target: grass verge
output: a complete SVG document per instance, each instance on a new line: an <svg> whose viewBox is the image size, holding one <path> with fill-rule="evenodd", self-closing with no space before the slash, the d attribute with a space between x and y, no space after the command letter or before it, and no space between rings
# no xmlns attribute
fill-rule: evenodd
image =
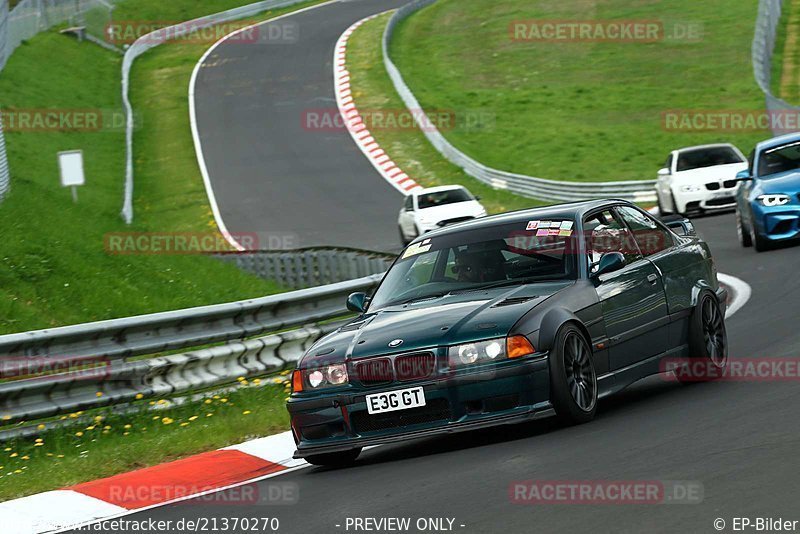
<svg viewBox="0 0 800 534"><path fill-rule="evenodd" d="M38 438L21 439L0 444L0 501L64 487L174 460L190 455L231 445L253 438L286 430L290 424L284 404L288 383L283 381L289 376L280 376L266 381L280 380L280 384L261 384L259 378L250 383L241 380L239 389L223 394L210 394L203 400L176 405L165 399L138 402L133 413L115 414L107 409L73 413L60 419L84 418L89 415L89 424L48 429L45 423Z"/></svg>
<svg viewBox="0 0 800 534"><path fill-rule="evenodd" d="M757 0L745 0L731 4L677 0L668 3L610 0L606 2L509 0L500 3L487 0L442 0L416 13L400 25L392 43L392 56L424 108L457 110L483 109L496 115L495 129L444 131L450 142L481 162L497 168L552 179L595 181L630 179L652 179L669 151L682 146L729 140L745 151L770 134L765 131L706 131L664 128L662 114L669 110L690 110L715 113L736 110L759 112L764 110L763 95L753 79L750 52ZM662 20L666 34L681 28L702 28L700 40L664 39L654 42L573 42L513 41L509 30L513 21Z"/></svg>
<svg viewBox="0 0 800 534"><path fill-rule="evenodd" d="M448 161L432 146L419 128L415 126L411 128L388 128L370 127L370 133L402 170L424 187L449 184L460 184L466 186L472 193L481 197L481 202L491 214L542 205L541 201L523 197L505 191L494 189L468 175L461 169ZM386 14L365 23L356 30L348 41L347 64L351 77L354 102L363 115L405 115L405 105L397 93L384 67L381 49L381 38L390 14Z"/></svg>
<svg viewBox="0 0 800 534"><path fill-rule="evenodd" d="M7 124L6 141L12 177L12 191L0 207L0 228L4 229L0 254L0 334L113 318L250 298L279 292L284 289L212 258L194 255L113 255L105 252L105 235L116 232L205 232L217 234L196 163L188 119L187 82L195 63L210 43L167 44L142 57L134 68L133 91L134 105L143 125L135 132L135 222L127 227L118 216L122 201L125 149L120 90L120 56L88 42L80 43L54 30L37 36L19 46L0 76L0 105L6 113L24 114L34 110L64 111L69 116L89 110L103 117L98 129L17 130ZM211 2L138 0L120 3L115 12L115 20L181 20L248 3L244 0L215 0ZM73 149L83 149L86 181L73 205L69 191L60 187L56 152ZM299 5L259 15L262 20L309 4ZM154 89L143 89L144 84L153 84Z"/></svg>

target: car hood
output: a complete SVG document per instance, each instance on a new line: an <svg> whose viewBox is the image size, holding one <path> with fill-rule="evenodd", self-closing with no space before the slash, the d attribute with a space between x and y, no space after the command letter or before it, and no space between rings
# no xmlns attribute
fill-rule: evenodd
<svg viewBox="0 0 800 534"><path fill-rule="evenodd" d="M317 342L302 359L299 366L304 368L382 355L506 336L523 315L559 291L575 283L574 281L524 285L513 288L502 288L455 294L411 304L386 307L378 311L360 316ZM388 343L400 339L404 341L393 349Z"/></svg>
<svg viewBox="0 0 800 534"><path fill-rule="evenodd" d="M782 194L792 195L800 192L800 172L794 171L790 171L785 173L771 175L758 181L758 186L763 193L770 194Z"/></svg>
<svg viewBox="0 0 800 534"><path fill-rule="evenodd" d="M442 205L418 210L418 214L428 220L436 222L458 217L471 216L476 216L484 210L482 206L476 201L473 200Z"/></svg>
<svg viewBox="0 0 800 534"><path fill-rule="evenodd" d="M748 169L748 164L745 162L732 164L720 165L676 172L672 176L673 182L678 183L703 183L712 181L733 179L739 171Z"/></svg>

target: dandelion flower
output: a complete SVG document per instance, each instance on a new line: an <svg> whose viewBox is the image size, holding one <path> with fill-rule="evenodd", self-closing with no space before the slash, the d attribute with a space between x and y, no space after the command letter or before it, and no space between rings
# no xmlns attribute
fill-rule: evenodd
<svg viewBox="0 0 800 534"><path fill-rule="evenodd" d="M187 422L182 422L184 423L180 423L181 428L182 427L185 427L189 425L191 423Z"/></svg>
<svg viewBox="0 0 800 534"><path fill-rule="evenodd" d="M245 410L243 413L243 415L248 415L252 412L249 410Z"/></svg>
<svg viewBox="0 0 800 534"><path fill-rule="evenodd" d="M44 442L43 441L43 439L41 438L36 438L35 442L38 443Z"/></svg>
<svg viewBox="0 0 800 534"><path fill-rule="evenodd" d="M18 453L15 452L10 455L10 458L14 458L18 456Z"/></svg>
<svg viewBox="0 0 800 534"><path fill-rule="evenodd" d="M85 434L84 433L79 431L75 433L75 436L80 437L81 437Z"/></svg>
<svg viewBox="0 0 800 534"><path fill-rule="evenodd" d="M23 456L22 455L21 460L22 460L26 461L30 459L31 458L27 455Z"/></svg>
<svg viewBox="0 0 800 534"><path fill-rule="evenodd" d="M133 425L127 424L122 428L127 429L131 429Z"/></svg>
<svg viewBox="0 0 800 534"><path fill-rule="evenodd" d="M140 400L145 396L141 393L137 393L135 397L136 400Z"/></svg>
<svg viewBox="0 0 800 534"><path fill-rule="evenodd" d="M213 415L213 413L208 413L207 412L206 417L212 417Z"/></svg>
<svg viewBox="0 0 800 534"><path fill-rule="evenodd" d="M39 447L44 445L44 443L40 442L34 444L35 447Z"/></svg>
<svg viewBox="0 0 800 534"><path fill-rule="evenodd" d="M193 416L189 417L188 421L194 421L199 417L195 415L196 416Z"/></svg>
<svg viewBox="0 0 800 534"><path fill-rule="evenodd" d="M203 402L206 404L211 404L213 401L211 399L207 399Z"/></svg>
<svg viewBox="0 0 800 534"><path fill-rule="evenodd" d="M173 423L174 421L173 419L168 417L165 417L161 420L164 425L168 425Z"/></svg>
<svg viewBox="0 0 800 534"><path fill-rule="evenodd" d="M37 424L37 430L44 430L46 427L47 426L43 424L39 424L38 426Z"/></svg>
<svg viewBox="0 0 800 534"><path fill-rule="evenodd" d="M103 396L103 393L99 391L97 392L96 393L96 397L98 397L98 398Z"/></svg>
<svg viewBox="0 0 800 534"><path fill-rule="evenodd" d="M238 376L236 380L240 382L245 381L245 377L241 376L239 378Z"/></svg>
<svg viewBox="0 0 800 534"><path fill-rule="evenodd" d="M227 398L224 398L220 399L220 402L223 403L227 403L228 401L228 399Z"/></svg>
<svg viewBox="0 0 800 534"><path fill-rule="evenodd" d="M261 382L262 381L258 378L256 378L253 380L253 384L255 385L259 385Z"/></svg>
<svg viewBox="0 0 800 534"><path fill-rule="evenodd" d="M127 436L131 433L127 432L124 432L123 435L125 436Z"/></svg>

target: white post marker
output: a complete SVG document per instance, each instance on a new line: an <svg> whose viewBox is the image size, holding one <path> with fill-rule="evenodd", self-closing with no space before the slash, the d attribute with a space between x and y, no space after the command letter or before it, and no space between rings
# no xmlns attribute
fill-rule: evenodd
<svg viewBox="0 0 800 534"><path fill-rule="evenodd" d="M73 150L71 151L63 151L58 153L59 166L61 183L62 187L71 187L73 200L77 204L77 186L82 186L85 182L83 163L82 150Z"/></svg>

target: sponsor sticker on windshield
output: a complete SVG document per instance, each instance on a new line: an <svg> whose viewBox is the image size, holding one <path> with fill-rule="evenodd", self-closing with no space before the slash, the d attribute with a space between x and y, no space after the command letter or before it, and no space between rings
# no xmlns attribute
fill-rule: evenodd
<svg viewBox="0 0 800 534"><path fill-rule="evenodd" d="M559 234L558 232L559 237L568 237L572 235L572 230L559 230Z"/></svg>
<svg viewBox="0 0 800 534"><path fill-rule="evenodd" d="M402 259L404 259L429 251L432 245L430 242L430 239L425 240L425 241L409 246L403 254Z"/></svg>
<svg viewBox="0 0 800 534"><path fill-rule="evenodd" d="M535 230L537 229L539 225L539 221L529 221L527 225L526 230Z"/></svg>
<svg viewBox="0 0 800 534"><path fill-rule="evenodd" d="M547 229L539 229L536 234L537 237L542 236L547 236L549 232L549 230Z"/></svg>
<svg viewBox="0 0 800 534"><path fill-rule="evenodd" d="M560 225L560 229L563 230L571 230L573 227L573 221L562 221Z"/></svg>

